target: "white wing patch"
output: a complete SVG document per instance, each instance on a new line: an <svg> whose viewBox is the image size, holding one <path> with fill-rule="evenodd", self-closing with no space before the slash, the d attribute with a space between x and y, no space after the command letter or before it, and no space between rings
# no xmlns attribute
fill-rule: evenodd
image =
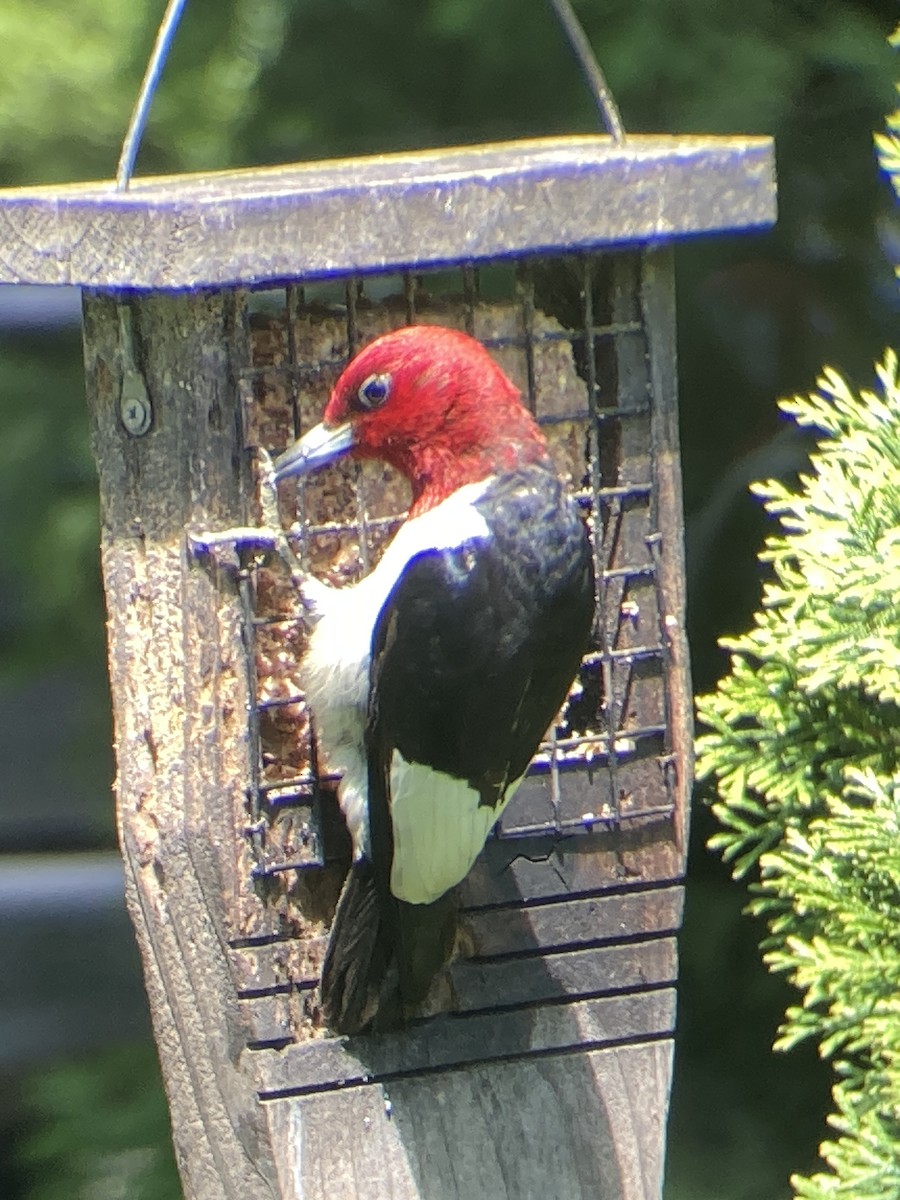
<svg viewBox="0 0 900 1200"><path fill-rule="evenodd" d="M426 550L455 548L464 542L489 536L488 525L474 505L492 482L493 477L463 486L435 508L403 524L374 570L355 586L335 590L319 583L312 591L317 620L301 668L301 678L316 720L319 740L330 770L343 774L338 796L353 842L355 858L368 852L367 770L364 737L368 705L369 674L373 631L386 601L410 560Z"/></svg>
<svg viewBox="0 0 900 1200"><path fill-rule="evenodd" d="M491 829L522 780L516 780L509 785L502 805L496 808L481 804L479 793L465 782L421 764L408 762L395 749L391 769L391 807L394 838L394 851L390 890L400 899L410 903L423 904L436 900L465 877L479 854Z"/></svg>

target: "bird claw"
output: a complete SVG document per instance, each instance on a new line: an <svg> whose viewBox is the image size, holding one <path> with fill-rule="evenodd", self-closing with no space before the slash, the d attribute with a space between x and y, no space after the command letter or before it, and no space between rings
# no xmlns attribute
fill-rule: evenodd
<svg viewBox="0 0 900 1200"><path fill-rule="evenodd" d="M196 558L211 554L218 559L220 552L232 551L233 558L230 565L234 567L244 567L252 557L274 553L285 563L301 603L303 620L310 628L316 624L327 605L328 595L334 590L303 568L281 524L277 490L272 459L265 450L259 449L258 456L259 501L262 517L261 526L237 526L218 531L186 530L189 553Z"/></svg>
<svg viewBox="0 0 900 1200"><path fill-rule="evenodd" d="M298 590L304 610L304 618L310 626L314 625L321 617L327 605L328 597L333 594L333 589L314 576L308 574L296 580Z"/></svg>

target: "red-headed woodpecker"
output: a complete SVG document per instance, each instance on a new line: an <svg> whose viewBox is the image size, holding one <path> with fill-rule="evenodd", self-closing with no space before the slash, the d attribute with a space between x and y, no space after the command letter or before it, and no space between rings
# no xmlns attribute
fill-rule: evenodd
<svg viewBox="0 0 900 1200"><path fill-rule="evenodd" d="M352 836L354 860L338 906L324 962L321 991L325 1021L338 1033L391 1024L420 1003L451 948L454 923L450 892L466 876L563 702L589 638L594 605L592 557L584 523L553 468L544 436L513 385L479 342L461 332L437 327L408 327L382 336L364 348L339 377L320 423L289 448L275 463L276 480L308 472L344 454L387 461L407 476L413 493L409 515L374 570L356 586L334 590L314 581L304 590L314 626L301 670L326 760L342 777L338 797Z"/></svg>

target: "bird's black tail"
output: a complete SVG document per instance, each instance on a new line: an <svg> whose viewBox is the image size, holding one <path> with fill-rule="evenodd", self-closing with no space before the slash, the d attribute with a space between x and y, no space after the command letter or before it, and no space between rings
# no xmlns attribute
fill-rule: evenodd
<svg viewBox="0 0 900 1200"><path fill-rule="evenodd" d="M369 1029L386 1029L397 1025L422 1004L438 971L446 964L452 952L456 921L456 903L452 892L427 905L408 904L383 891L371 862L364 858L353 862L339 899L323 965L321 984L322 1009L327 1026L336 1033L353 1034Z"/></svg>
<svg viewBox="0 0 900 1200"><path fill-rule="evenodd" d="M337 1033L356 1033L367 1026L379 1009L379 996L392 959L393 932L390 917L380 896L376 873L370 859L359 859L352 864L337 905L323 965L320 987L323 1013L327 1026Z"/></svg>

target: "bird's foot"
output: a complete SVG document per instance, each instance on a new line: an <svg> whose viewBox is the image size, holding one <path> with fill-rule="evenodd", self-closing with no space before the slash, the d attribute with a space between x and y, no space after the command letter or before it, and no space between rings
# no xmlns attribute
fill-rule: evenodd
<svg viewBox="0 0 900 1200"><path fill-rule="evenodd" d="M305 619L312 625L320 616L332 589L304 570L281 523L273 464L267 450L258 449L259 498L262 520L260 526L237 526L215 531L187 530L188 551L195 557L211 555L218 559L231 552L231 566L244 567L256 557L274 553L284 562L302 602Z"/></svg>

